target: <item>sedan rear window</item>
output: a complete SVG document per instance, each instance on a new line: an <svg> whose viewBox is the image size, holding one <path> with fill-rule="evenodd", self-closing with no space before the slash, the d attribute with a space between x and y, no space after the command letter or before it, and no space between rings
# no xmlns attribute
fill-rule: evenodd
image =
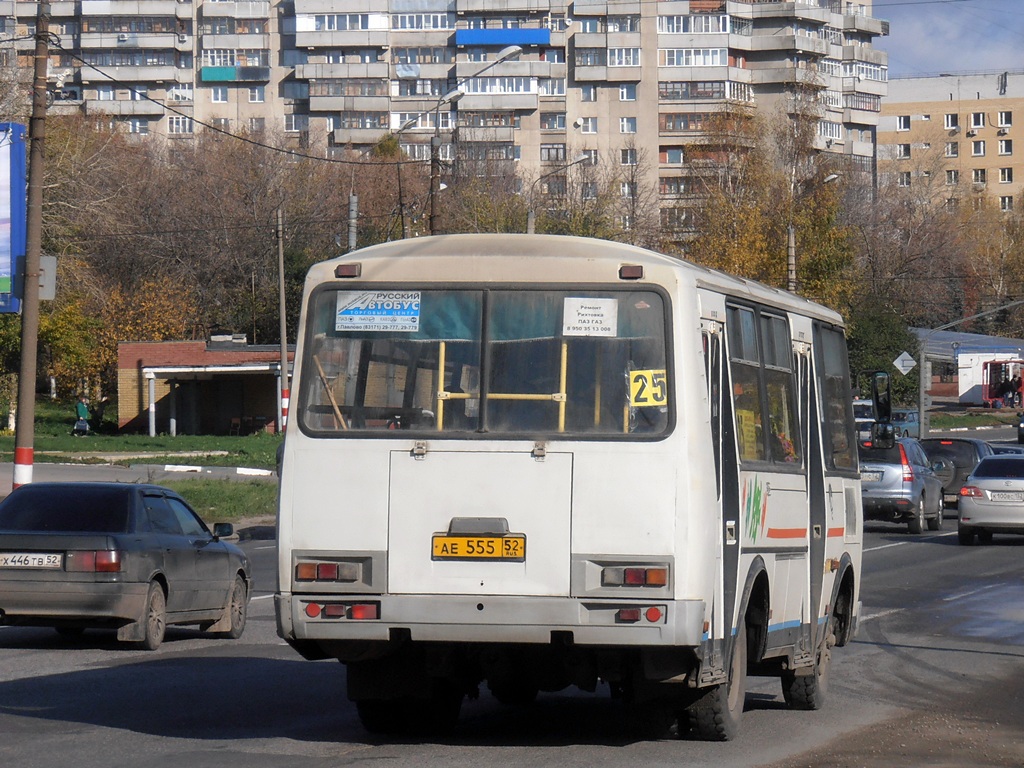
<svg viewBox="0 0 1024 768"><path fill-rule="evenodd" d="M71 489L55 485L25 485L7 497L0 505L0 530L11 532L114 533L125 533L128 529L129 495L127 489L78 486Z"/></svg>
<svg viewBox="0 0 1024 768"><path fill-rule="evenodd" d="M1018 458L1000 457L983 459L974 470L973 476L977 478L1024 478L1024 457Z"/></svg>

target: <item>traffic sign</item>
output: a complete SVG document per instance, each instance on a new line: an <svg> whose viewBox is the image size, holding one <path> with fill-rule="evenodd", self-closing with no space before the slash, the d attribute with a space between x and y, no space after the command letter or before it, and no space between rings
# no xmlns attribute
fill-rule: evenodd
<svg viewBox="0 0 1024 768"><path fill-rule="evenodd" d="M917 363L915 359L908 353L904 351L901 355L894 360L893 364L901 373L905 375L915 367Z"/></svg>

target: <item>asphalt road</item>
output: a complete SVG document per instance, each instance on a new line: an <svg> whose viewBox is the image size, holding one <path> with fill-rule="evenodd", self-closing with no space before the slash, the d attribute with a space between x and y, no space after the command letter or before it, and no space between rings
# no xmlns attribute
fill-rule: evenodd
<svg viewBox="0 0 1024 768"><path fill-rule="evenodd" d="M276 637L272 608L274 541L243 541L255 564L256 587L247 630L239 641L211 639L193 630L170 628L164 645L154 654L120 646L109 633L91 632L70 643L46 629L0 627L0 763L28 768L75 764L76 768L107 768L112 763L137 767L240 768L374 764L483 768L516 766L774 766L1019 766L1024 764L1024 701L1017 682L1024 678L1024 538L998 537L990 547L958 547L951 517L942 533L910 536L902 525L869 524L866 534L862 621L856 642L835 654L830 704L820 712L792 712L785 708L777 680L751 680L741 738L723 745L679 740L640 741L606 692L543 694L533 707L504 709L485 692L465 704L458 729L449 739L382 741L365 734L345 696L344 668L335 662L305 662Z"/></svg>

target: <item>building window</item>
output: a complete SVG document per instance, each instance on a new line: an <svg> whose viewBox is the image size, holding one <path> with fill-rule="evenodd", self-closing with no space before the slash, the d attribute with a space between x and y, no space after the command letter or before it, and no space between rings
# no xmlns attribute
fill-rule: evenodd
<svg viewBox="0 0 1024 768"><path fill-rule="evenodd" d="M972 143L972 156L976 157L980 157L985 155L985 140L973 140Z"/></svg>
<svg viewBox="0 0 1024 768"><path fill-rule="evenodd" d="M953 130L959 127L959 114L946 114L944 120L944 128L947 130Z"/></svg>
<svg viewBox="0 0 1024 768"><path fill-rule="evenodd" d="M663 147L659 149L659 163L662 165L682 165L684 158L683 147Z"/></svg>
<svg viewBox="0 0 1024 768"><path fill-rule="evenodd" d="M950 158L954 158L959 157L959 146L958 142L947 142L945 146L945 157Z"/></svg>
<svg viewBox="0 0 1024 768"><path fill-rule="evenodd" d="M985 184L987 180L987 175L985 169L973 169L972 174L972 179L973 183L978 184Z"/></svg>
<svg viewBox="0 0 1024 768"><path fill-rule="evenodd" d="M971 114L971 128L976 129L983 128L985 124L985 112L975 112Z"/></svg>
<svg viewBox="0 0 1024 768"><path fill-rule="evenodd" d="M1013 210L1013 196L1002 196L999 198L1000 202L1000 210L1008 212Z"/></svg>
<svg viewBox="0 0 1024 768"><path fill-rule="evenodd" d="M115 98L115 92L113 84L99 84L97 87L97 99L100 101L113 101Z"/></svg>
<svg viewBox="0 0 1024 768"><path fill-rule="evenodd" d="M620 150L620 164L624 166L633 166L637 164L637 152L636 148L624 148Z"/></svg>
<svg viewBox="0 0 1024 768"><path fill-rule="evenodd" d="M213 86L211 89L211 99L213 103L228 103L228 90L227 86Z"/></svg>
<svg viewBox="0 0 1024 768"><path fill-rule="evenodd" d="M288 114L284 116L284 128L285 132L292 133L304 131L308 129L308 116L300 114Z"/></svg>
<svg viewBox="0 0 1024 768"><path fill-rule="evenodd" d="M902 115L896 117L897 125L897 131L909 131L911 126L910 125L911 120L909 115Z"/></svg>
<svg viewBox="0 0 1024 768"><path fill-rule="evenodd" d="M1013 183L1013 168L1009 167L999 169L1000 179L1000 183Z"/></svg>
<svg viewBox="0 0 1024 768"><path fill-rule="evenodd" d="M1008 139L1003 139L999 141L998 146L998 150L1000 155L1013 155L1013 141Z"/></svg>
<svg viewBox="0 0 1024 768"><path fill-rule="evenodd" d="M259 134L265 130L265 118L261 117L250 117L248 121L248 128L250 133Z"/></svg>
<svg viewBox="0 0 1024 768"><path fill-rule="evenodd" d="M619 101L636 101L636 84L621 84L619 87Z"/></svg>
<svg viewBox="0 0 1024 768"><path fill-rule="evenodd" d="M597 102L597 86L592 84L582 85L580 89L580 96L581 102Z"/></svg>
<svg viewBox="0 0 1024 768"><path fill-rule="evenodd" d="M911 156L911 144L908 143L896 144L896 159L909 159Z"/></svg>
<svg viewBox="0 0 1024 768"><path fill-rule="evenodd" d="M607 49L607 66L612 67L627 67L640 66L641 62L640 51L640 47L634 48L611 48Z"/></svg>
<svg viewBox="0 0 1024 768"><path fill-rule="evenodd" d="M142 118L130 118L128 121L128 132L137 135L149 135L149 123L148 119Z"/></svg>
<svg viewBox="0 0 1024 768"><path fill-rule="evenodd" d="M194 131L193 120L188 117L177 115L172 115L168 117L167 131L169 135L191 135Z"/></svg>
<svg viewBox="0 0 1024 768"><path fill-rule="evenodd" d="M958 170L946 170L946 185L958 185L960 178L960 174Z"/></svg>
<svg viewBox="0 0 1024 768"><path fill-rule="evenodd" d="M598 117L584 117L579 119L579 126L581 133L588 134L596 134L598 131Z"/></svg>
<svg viewBox="0 0 1024 768"><path fill-rule="evenodd" d="M910 187L911 183L911 174L909 171L899 172L897 179L898 186L903 187Z"/></svg>
<svg viewBox="0 0 1024 768"><path fill-rule="evenodd" d="M544 113L542 112L540 116L540 130L565 130L566 125L564 112L551 113L553 112Z"/></svg>
<svg viewBox="0 0 1024 768"><path fill-rule="evenodd" d="M581 154L588 158L583 163L584 165L595 166L598 164L598 159L599 157L598 150L594 149L584 149Z"/></svg>
<svg viewBox="0 0 1024 768"><path fill-rule="evenodd" d="M190 83L176 83L168 88L167 93L167 99L172 102L189 102L193 101L193 85Z"/></svg>
<svg viewBox="0 0 1024 768"><path fill-rule="evenodd" d="M248 99L249 103L265 103L265 86L254 86L248 88Z"/></svg>
<svg viewBox="0 0 1024 768"><path fill-rule="evenodd" d="M597 198L597 183L592 181L588 182L583 182L581 189L581 195L583 200L593 200Z"/></svg>
<svg viewBox="0 0 1024 768"><path fill-rule="evenodd" d="M1007 128L1012 126L1012 111L998 111L998 127Z"/></svg>
<svg viewBox="0 0 1024 768"><path fill-rule="evenodd" d="M634 134L637 130L637 122L635 117L621 117L619 120L619 129L621 134Z"/></svg>
<svg viewBox="0 0 1024 768"><path fill-rule="evenodd" d="M543 162L563 162L566 157L566 148L565 144L541 144L540 149L540 160Z"/></svg>
<svg viewBox="0 0 1024 768"><path fill-rule="evenodd" d="M620 197L628 199L634 199L636 196L636 182L620 182Z"/></svg>
<svg viewBox="0 0 1024 768"><path fill-rule="evenodd" d="M566 92L565 78L538 78L537 82L539 95L552 96L564 96Z"/></svg>

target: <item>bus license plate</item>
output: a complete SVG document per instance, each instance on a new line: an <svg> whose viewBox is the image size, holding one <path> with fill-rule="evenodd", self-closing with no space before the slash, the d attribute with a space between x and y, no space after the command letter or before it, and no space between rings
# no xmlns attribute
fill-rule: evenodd
<svg viewBox="0 0 1024 768"><path fill-rule="evenodd" d="M525 561L525 553L526 539L525 535L517 534L502 536L466 536L439 534L432 537L432 560L488 561L500 561L521 562Z"/></svg>
<svg viewBox="0 0 1024 768"><path fill-rule="evenodd" d="M0 553L0 568L47 568L58 569L62 567L63 563L62 555L53 553Z"/></svg>

